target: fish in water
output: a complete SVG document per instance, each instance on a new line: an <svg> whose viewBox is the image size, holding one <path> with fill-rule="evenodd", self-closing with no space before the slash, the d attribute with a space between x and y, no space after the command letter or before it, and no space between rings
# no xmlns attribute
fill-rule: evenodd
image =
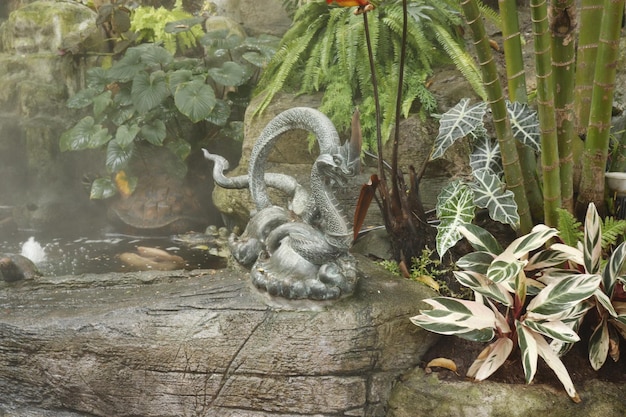
<svg viewBox="0 0 626 417"><path fill-rule="evenodd" d="M156 248L139 246L136 253L130 252L126 252L119 255L119 259L126 265L135 270L153 270L166 271L182 269L187 265L185 261L181 256L171 254L166 251Z"/></svg>

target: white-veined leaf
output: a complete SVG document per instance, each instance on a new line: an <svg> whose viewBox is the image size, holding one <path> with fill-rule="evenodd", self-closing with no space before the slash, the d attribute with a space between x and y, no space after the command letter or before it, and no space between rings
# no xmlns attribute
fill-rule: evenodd
<svg viewBox="0 0 626 417"><path fill-rule="evenodd" d="M485 380L501 366L509 356L514 346L514 344L512 340L506 337L501 337L484 349L468 370L467 376L479 381Z"/></svg>
<svg viewBox="0 0 626 417"><path fill-rule="evenodd" d="M440 223L437 228L437 234L436 243L438 254L442 257L446 253L448 249L455 245L462 237L459 231L459 227L466 224L471 223L474 217L474 205L472 192L468 186L459 181L454 181L446 186L441 192L438 198L437 213Z"/></svg>
<svg viewBox="0 0 626 417"><path fill-rule="evenodd" d="M475 182L469 183L474 193L474 202L478 207L487 208L492 219L515 227L519 222L519 216L517 212L517 205L515 201L513 192L505 189L505 184L491 170L485 169L473 172Z"/></svg>
<svg viewBox="0 0 626 417"><path fill-rule="evenodd" d="M601 240L601 220L594 204L595 203L590 203L588 207L585 219L584 242L584 263L586 272L591 274L600 273L602 255Z"/></svg>
<svg viewBox="0 0 626 417"><path fill-rule="evenodd" d="M547 268L554 267L560 265L569 259L568 255L560 251L555 250L551 248L539 252L533 255L530 259L525 268L527 270L541 270Z"/></svg>
<svg viewBox="0 0 626 417"><path fill-rule="evenodd" d="M560 320L566 325L578 334L579 329L587 312L595 305L587 300L585 302L578 304L570 310L566 317ZM562 356L570 350L574 343L569 343L555 339L551 341L550 345L557 354L558 356Z"/></svg>
<svg viewBox="0 0 626 417"><path fill-rule="evenodd" d="M493 261L495 257L494 255L488 252L484 251L474 251L476 252L471 252L463 256L457 260L456 265L459 268L463 270L475 272L475 273L486 274L489 267Z"/></svg>
<svg viewBox="0 0 626 417"><path fill-rule="evenodd" d="M555 228L551 228L542 224L534 226L531 232L514 240L505 250L501 256L511 256L517 259L521 258L531 251L537 249L545 244L550 239L558 234L558 232Z"/></svg>
<svg viewBox="0 0 626 417"><path fill-rule="evenodd" d="M463 236L468 241L475 251L482 251L493 254L498 255L503 251L499 243L488 231L474 224L467 224L459 227L459 231Z"/></svg>
<svg viewBox="0 0 626 417"><path fill-rule="evenodd" d="M603 291L600 287L593 293L597 303L601 305L612 317L616 317L619 315L614 308L611 301L607 295Z"/></svg>
<svg viewBox="0 0 626 417"><path fill-rule="evenodd" d="M453 271L453 273L458 282L471 289L508 307L513 306L513 298L505 288L489 280L481 274L470 271Z"/></svg>
<svg viewBox="0 0 626 417"><path fill-rule="evenodd" d="M501 177L503 171L499 146L498 142L486 136L479 136L475 141L473 150L470 156L470 166L474 172L484 169L490 169L496 176Z"/></svg>
<svg viewBox="0 0 626 417"><path fill-rule="evenodd" d="M549 284L536 296L531 301L527 307L527 315L528 319L539 321L544 320L559 320L565 317L566 313L570 311L576 304L580 303L590 297L597 289L601 279L599 275L583 274L569 275L554 283Z"/></svg>
<svg viewBox="0 0 626 417"><path fill-rule="evenodd" d="M611 254L605 267L602 273L602 280L604 291L608 297L612 297L614 287L618 277L626 259L626 242L622 242Z"/></svg>
<svg viewBox="0 0 626 417"><path fill-rule="evenodd" d="M531 335L535 340L538 354L543 358L546 363L553 371L564 387L566 391L572 400L577 403L581 401L576 391L570 376L566 368L555 352L541 335L535 333L530 331Z"/></svg>
<svg viewBox="0 0 626 417"><path fill-rule="evenodd" d="M537 116L537 112L526 104L515 102L512 103L507 101L507 108L513 136L523 144L532 148L535 152L540 153L541 149L540 144L540 136L539 121Z"/></svg>
<svg viewBox="0 0 626 417"><path fill-rule="evenodd" d="M419 315L410 318L412 323L433 332L446 335L455 335L465 338L469 340L485 342L491 340L494 336L495 317L491 309L477 302L443 297L438 297L430 299L423 300L434 308L430 310L421 310Z"/></svg>
<svg viewBox="0 0 626 417"><path fill-rule="evenodd" d="M516 321L516 327L518 335L518 343L521 353L521 358L525 376L526 383L531 383L537 370L537 363L538 355L537 344L532 331L524 326L518 321Z"/></svg>
<svg viewBox="0 0 626 417"><path fill-rule="evenodd" d="M555 243L550 246L550 249L560 252L570 261L575 263L578 265L584 265L584 255L582 251L576 248L560 243Z"/></svg>
<svg viewBox="0 0 626 417"><path fill-rule="evenodd" d="M579 341L580 338L575 331L560 320L554 321L535 321L527 319L523 321L524 325L531 329L552 339L568 343L573 343Z"/></svg>
<svg viewBox="0 0 626 417"><path fill-rule="evenodd" d="M450 146L457 140L468 135L474 130L482 126L487 107L486 103L482 102L472 106L468 98L464 98L458 104L442 115L439 122L440 126L438 135L435 140L433 151L431 155L431 159L435 159L441 157Z"/></svg>
<svg viewBox="0 0 626 417"><path fill-rule="evenodd" d="M608 324L605 317L594 330L589 340L589 360L594 370L600 369L605 362L608 355L609 347L609 337Z"/></svg>
<svg viewBox="0 0 626 417"><path fill-rule="evenodd" d="M523 271L526 261L520 261L516 259L501 259L499 256L490 266L487 272L487 279L497 283L505 283L514 281L520 272Z"/></svg>

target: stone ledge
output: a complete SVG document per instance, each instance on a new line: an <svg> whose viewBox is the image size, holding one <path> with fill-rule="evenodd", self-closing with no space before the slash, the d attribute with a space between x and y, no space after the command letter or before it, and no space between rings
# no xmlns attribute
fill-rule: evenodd
<svg viewBox="0 0 626 417"><path fill-rule="evenodd" d="M233 271L186 271L52 277L0 288L0 410L8 414L34 406L42 416L138 416L229 416L252 417L321 415L326 416L385 416L388 393L397 376L416 365L437 337L411 324L408 319L424 306L419 301L433 294L422 285L391 276L364 258L359 258L361 277L354 296L329 303L298 303L273 300L251 286L247 277Z"/></svg>

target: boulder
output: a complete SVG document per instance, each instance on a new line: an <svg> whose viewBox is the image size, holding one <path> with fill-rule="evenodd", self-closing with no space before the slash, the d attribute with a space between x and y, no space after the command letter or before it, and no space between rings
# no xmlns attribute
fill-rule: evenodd
<svg viewBox="0 0 626 417"><path fill-rule="evenodd" d="M579 404L572 402L565 392L546 385L530 385L508 384L486 381L478 382L441 380L436 373L426 374L422 368L416 368L403 377L401 382L395 386L390 397L387 417L456 417L501 416L513 417L536 416L564 417L575 416L598 417L620 417L626 415L626 389L623 385L592 380L576 388L583 401Z"/></svg>
<svg viewBox="0 0 626 417"><path fill-rule="evenodd" d="M160 417L196 415L251 417L330 415L384 417L388 395L398 375L413 367L438 337L411 324L408 318L425 306L419 301L434 294L423 285L392 276L363 257L359 257L360 280L353 296L333 302L296 302L273 299L253 288L247 276L232 270L206 270L50 277L0 287L0 304L4 313L0 319L0 415Z"/></svg>

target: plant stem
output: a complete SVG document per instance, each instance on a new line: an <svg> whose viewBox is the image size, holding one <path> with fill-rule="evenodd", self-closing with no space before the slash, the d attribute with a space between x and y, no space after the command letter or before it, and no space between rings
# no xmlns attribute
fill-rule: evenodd
<svg viewBox="0 0 626 417"><path fill-rule="evenodd" d="M480 64L483 76L483 80L488 96L488 103L492 111L495 128L500 148L507 186L514 194L520 218L520 234L526 234L531 230L533 225L525 190L524 181L518 155L509 120L501 85L498 76L496 65L494 61L476 0L462 0L461 5L467 21L472 31L473 40Z"/></svg>
<svg viewBox="0 0 626 417"><path fill-rule="evenodd" d="M576 206L576 212L582 214L589 202L594 202L602 213L604 206L604 175L608 153L609 138L617 62L619 55L619 38L624 8L624 0L605 0L596 62L592 97L587 135L583 157L583 165L579 196Z"/></svg>
<svg viewBox="0 0 626 417"><path fill-rule="evenodd" d="M531 0L530 5L533 24L537 86L537 102L541 135L541 154L543 175L545 225L556 226L558 221L557 209L561 206L560 176L559 163L559 153L556 129L556 121L554 103L554 78L552 70L551 53L551 39L548 18L548 7L545 0Z"/></svg>
<svg viewBox="0 0 626 417"><path fill-rule="evenodd" d="M507 74L509 100L513 102L528 103L526 81L518 17L516 0L498 0L499 8L502 19L503 47ZM544 215L543 210L543 197L541 188L538 182L536 156L534 151L517 140L516 145L523 174L526 193L532 217L535 222L543 222Z"/></svg>
<svg viewBox="0 0 626 417"><path fill-rule="evenodd" d="M572 214L574 207L573 184L573 168L574 162L572 149L575 132L574 95L575 83L575 45L576 7L573 0L552 0L550 11L550 24L552 43L552 65L554 73L554 109L556 113L556 122L559 158L561 205Z"/></svg>

